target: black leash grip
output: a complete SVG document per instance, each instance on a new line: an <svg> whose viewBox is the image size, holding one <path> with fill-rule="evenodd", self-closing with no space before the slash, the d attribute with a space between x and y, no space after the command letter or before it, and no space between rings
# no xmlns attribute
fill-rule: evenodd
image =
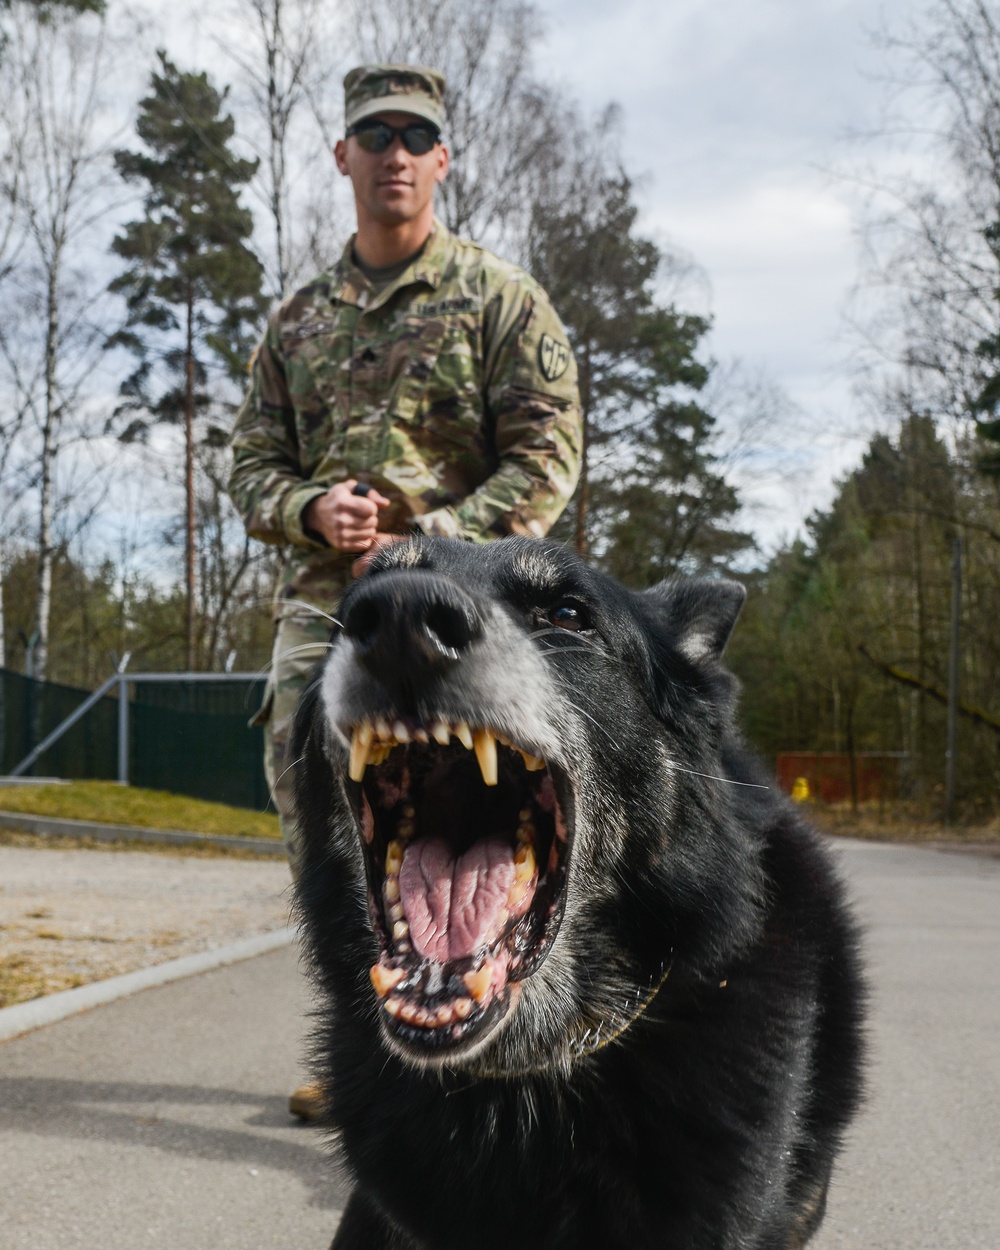
<svg viewBox="0 0 1000 1250"><path fill-rule="evenodd" d="M373 488L370 484L363 482L358 482L352 490L352 495L364 497L368 495Z"/></svg>

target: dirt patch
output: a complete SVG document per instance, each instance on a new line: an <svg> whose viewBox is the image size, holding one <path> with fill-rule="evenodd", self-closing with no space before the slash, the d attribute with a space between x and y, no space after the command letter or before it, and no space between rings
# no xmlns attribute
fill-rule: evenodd
<svg viewBox="0 0 1000 1250"><path fill-rule="evenodd" d="M161 853L156 851L54 846L46 839L14 834L0 848L0 1007L228 944L280 928L289 922L289 874L285 862L220 855Z"/></svg>

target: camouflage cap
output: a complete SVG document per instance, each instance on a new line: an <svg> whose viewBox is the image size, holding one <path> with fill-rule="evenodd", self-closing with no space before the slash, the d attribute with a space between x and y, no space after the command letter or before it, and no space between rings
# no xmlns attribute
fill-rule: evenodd
<svg viewBox="0 0 1000 1250"><path fill-rule="evenodd" d="M349 128L364 118L380 113L395 111L413 114L433 123L440 130L444 124L444 99L445 81L443 75L435 69L408 65L376 64L357 67L351 70L344 79L345 99L345 127Z"/></svg>

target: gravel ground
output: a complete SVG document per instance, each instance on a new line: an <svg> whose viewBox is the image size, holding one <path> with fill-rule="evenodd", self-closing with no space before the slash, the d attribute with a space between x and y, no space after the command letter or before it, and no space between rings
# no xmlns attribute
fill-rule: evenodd
<svg viewBox="0 0 1000 1250"><path fill-rule="evenodd" d="M181 855L139 851L51 848L40 838L27 845L0 845L0 1007L218 947L279 928L289 923L289 872L283 861Z"/></svg>

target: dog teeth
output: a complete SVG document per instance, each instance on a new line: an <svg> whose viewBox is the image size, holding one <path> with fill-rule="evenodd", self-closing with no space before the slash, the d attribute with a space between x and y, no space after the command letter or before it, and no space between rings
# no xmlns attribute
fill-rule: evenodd
<svg viewBox="0 0 1000 1250"><path fill-rule="evenodd" d="M410 931L409 925L405 919L397 919L393 925L393 942L398 943L409 937Z"/></svg>
<svg viewBox="0 0 1000 1250"><path fill-rule="evenodd" d="M535 827L531 822L526 821L519 825L516 831L516 836L519 843L524 844L529 844L534 841Z"/></svg>
<svg viewBox="0 0 1000 1250"><path fill-rule="evenodd" d="M528 843L519 846L514 856L515 874L515 881L529 881L534 876L536 869L536 859L533 847Z"/></svg>
<svg viewBox="0 0 1000 1250"><path fill-rule="evenodd" d="M485 785L492 786L498 785L497 742L520 753L528 772L540 771L546 767L544 760L516 746L505 736L489 728L471 729L467 721L459 721L451 725L440 719L434 721L429 728L419 725L409 728L401 719L392 723L381 717L371 721L363 721L352 729L348 775L354 782L362 782L367 765L377 766L385 762L393 748L415 742L426 745L432 738L438 745L447 746L453 735L468 750L475 751Z"/></svg>
<svg viewBox="0 0 1000 1250"><path fill-rule="evenodd" d="M370 723L364 722L354 728L350 752L349 775L353 781L358 782L362 781L368 760L369 751L374 735L374 728Z"/></svg>
<svg viewBox="0 0 1000 1250"><path fill-rule="evenodd" d="M401 969L392 969L376 963L370 970L370 976L373 987L380 998L384 998L405 978L405 972Z"/></svg>
<svg viewBox="0 0 1000 1250"><path fill-rule="evenodd" d="M387 875L394 874L398 874L402 864L404 852L404 847L403 842L398 839L393 839L388 845L386 850L385 871Z"/></svg>
<svg viewBox="0 0 1000 1250"><path fill-rule="evenodd" d="M477 971L465 973L462 979L472 998L481 1005L486 1001L492 979L492 969L488 963Z"/></svg>
<svg viewBox="0 0 1000 1250"><path fill-rule="evenodd" d="M401 999L395 997L389 999L383 1003L383 1009L389 1014L395 1018L399 1017L403 1004Z"/></svg>
<svg viewBox="0 0 1000 1250"><path fill-rule="evenodd" d="M492 731L488 729L479 729L475 732L473 740L475 752L483 779L487 786L495 786L498 782L498 765L496 740Z"/></svg>
<svg viewBox="0 0 1000 1250"><path fill-rule="evenodd" d="M383 889L386 903L391 906L399 901L400 897L400 890L398 878L396 874L386 876Z"/></svg>
<svg viewBox="0 0 1000 1250"><path fill-rule="evenodd" d="M466 1019L471 1013L473 1009L473 1003L471 999L467 998L456 999L453 1005L454 1014L460 1020Z"/></svg>

